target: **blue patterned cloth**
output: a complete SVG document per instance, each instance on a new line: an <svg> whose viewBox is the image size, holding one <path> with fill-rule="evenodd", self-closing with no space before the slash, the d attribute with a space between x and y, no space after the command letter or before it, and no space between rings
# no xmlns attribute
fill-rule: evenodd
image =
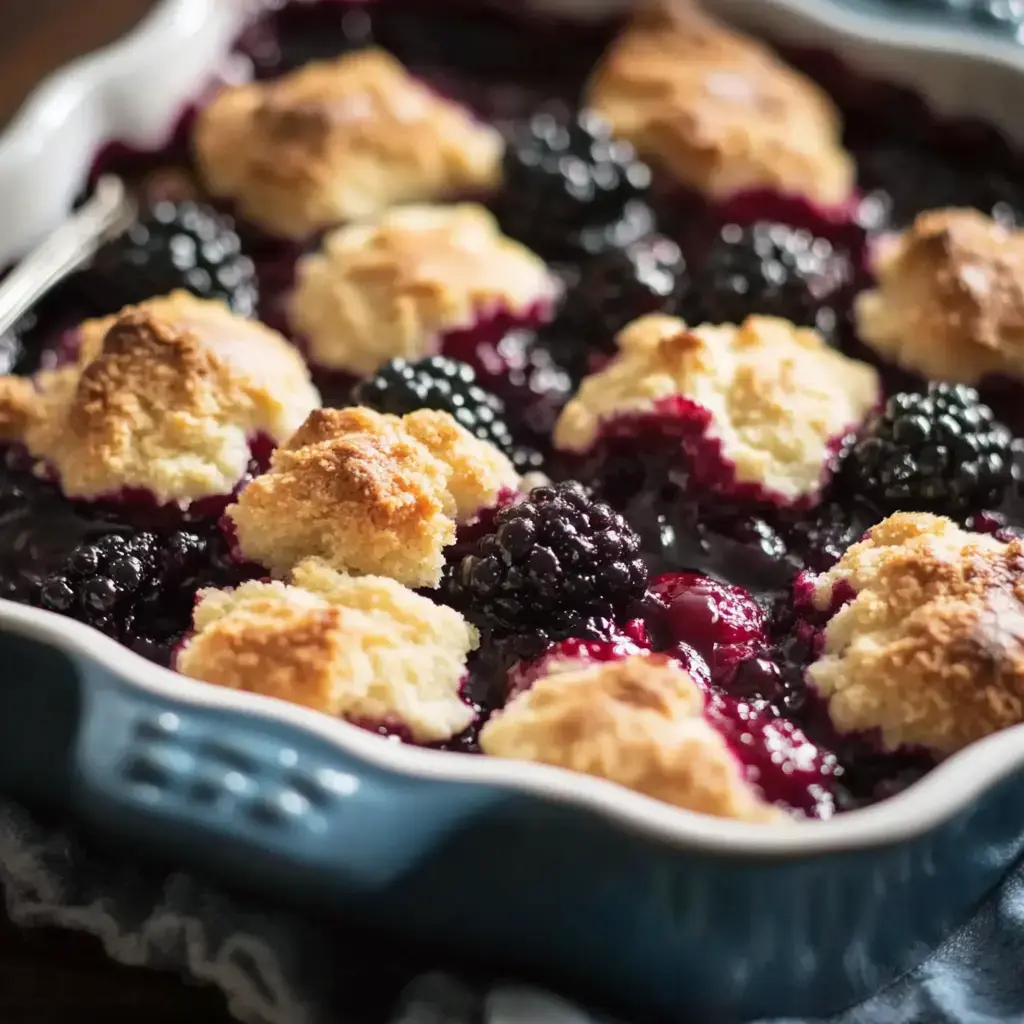
<svg viewBox="0 0 1024 1024"><path fill-rule="evenodd" d="M0 874L10 915L18 924L72 928L97 935L113 958L124 963L179 971L184 976L219 986L233 1015L246 1024L627 1024L572 1005L552 995L501 979L467 978L393 948L320 930L298 917L267 913L184 875L164 875L101 856L73 835L48 829L19 807L0 802ZM919 969L827 1024L1006 1024L1024 1021L1024 868L1020 869L961 932L953 937ZM787 1021L774 1024L812 1024L806 1021Z"/></svg>

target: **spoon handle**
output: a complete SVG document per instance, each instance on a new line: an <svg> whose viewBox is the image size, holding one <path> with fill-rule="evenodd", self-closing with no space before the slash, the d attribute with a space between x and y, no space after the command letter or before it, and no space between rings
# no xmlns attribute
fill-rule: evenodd
<svg viewBox="0 0 1024 1024"><path fill-rule="evenodd" d="M98 178L92 197L21 261L0 283L0 335L6 332L44 295L69 274L84 265L95 253L100 246L127 230L137 215L137 204L120 179L112 174Z"/></svg>

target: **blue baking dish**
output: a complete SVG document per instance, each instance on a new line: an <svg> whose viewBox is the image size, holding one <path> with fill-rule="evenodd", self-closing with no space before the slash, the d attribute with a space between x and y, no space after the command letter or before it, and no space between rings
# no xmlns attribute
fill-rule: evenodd
<svg viewBox="0 0 1024 1024"><path fill-rule="evenodd" d="M559 985L644 1020L724 1023L773 1016L831 1014L863 997L921 960L995 886L1024 849L1024 726L968 747L899 796L830 821L756 826L689 814L600 781L551 768L389 744L348 724L272 699L205 686L154 666L89 628L45 612L0 601L0 786L16 798L69 813L101 835L286 903L353 918ZM253 5L232 0L165 0L128 39L53 76L0 139L0 198L6 223L0 262L8 261L60 221L101 145L113 138L156 146L184 103L221 66ZM794 44L826 48L854 66L921 91L941 113L978 115L1024 141L1023 17L1014 5L858 0L719 0L710 6L742 25ZM561 0L568 10L589 5Z"/></svg>

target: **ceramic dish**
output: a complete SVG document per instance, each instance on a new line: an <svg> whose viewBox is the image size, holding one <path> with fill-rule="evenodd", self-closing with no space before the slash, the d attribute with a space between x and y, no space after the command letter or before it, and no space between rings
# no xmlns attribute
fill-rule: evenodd
<svg viewBox="0 0 1024 1024"><path fill-rule="evenodd" d="M592 778L544 767L391 744L352 726L279 701L197 683L151 664L95 631L60 616L0 601L0 784L21 798L66 809L101 832L291 903L361 916L380 926L491 959L653 1020L729 1021L763 1016L830 1013L854 1002L920 960L995 885L1024 847L1021 725L970 745L896 796L823 822L752 825L688 813ZM219 0L165 0L129 38L56 74L37 91L0 141L0 197L6 218L0 261L12 260L61 221L103 146L116 140L140 149L158 147L173 129L183 107L215 78L232 75L230 49L253 5ZM1024 51L1015 39L1021 26L979 5L942 5L908 16L902 4L848 0L718 0L708 5L739 25L791 45L824 49L860 71L917 89L940 114L981 116L1022 142L1024 126L1014 115L1024 101Z"/></svg>

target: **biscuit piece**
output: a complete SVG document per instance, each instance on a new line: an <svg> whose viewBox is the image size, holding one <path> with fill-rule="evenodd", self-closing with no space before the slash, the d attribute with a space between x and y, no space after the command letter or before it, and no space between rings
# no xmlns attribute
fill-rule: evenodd
<svg viewBox="0 0 1024 1024"><path fill-rule="evenodd" d="M199 115L194 134L195 155L206 186L214 195L233 200L244 218L281 237L299 239L336 224L374 217L393 204L431 201L492 188L498 182L503 145L499 131L476 121L462 106L442 98L414 79L395 58L381 50L373 49L345 55L331 61L315 62L271 82L255 82L223 90Z"/></svg>
<svg viewBox="0 0 1024 1024"><path fill-rule="evenodd" d="M876 526L829 571L814 579L813 603L823 611L851 590L854 596L833 614L825 629L823 654L808 670L809 681L826 699L833 724L843 733L878 731L884 748L921 747L938 756L950 755L973 741L1024 720L1024 549L1020 540L1003 543L990 536L963 531L947 519L921 513L897 513Z"/></svg>
<svg viewBox="0 0 1024 1024"><path fill-rule="evenodd" d="M0 379L0 443L22 442L30 426L37 418L40 412L40 403L38 393L31 380L11 375L2 375Z"/></svg>
<svg viewBox="0 0 1024 1024"><path fill-rule="evenodd" d="M478 645L477 632L458 613L420 596L391 580L377 577L348 578L313 558L295 567L292 586L277 582L246 582L235 590L201 590L194 614L194 633L178 653L176 668L185 675L218 685L276 697L330 714L366 723L402 723L417 742L438 742L466 729L475 713L459 696L468 653Z"/></svg>
<svg viewBox="0 0 1024 1024"><path fill-rule="evenodd" d="M624 660L587 666L560 666L558 671L540 679L492 716L480 733L481 747L486 754L564 767L612 781L648 796L695 812L754 822L782 820L783 814L764 800L746 780L741 765L718 732L703 718L704 694L676 662L657 655L635 655Z"/></svg>
<svg viewBox="0 0 1024 1024"><path fill-rule="evenodd" d="M644 9L613 44L597 68L588 88L588 102L609 120L617 134L634 144L638 151L683 184L717 200L744 190L765 189L802 196L826 204L840 204L852 195L855 165L842 146L840 118L828 95L812 81L786 65L766 47L718 23L689 3L662 4Z"/></svg>
<svg viewBox="0 0 1024 1024"><path fill-rule="evenodd" d="M879 245L873 265L878 287L858 295L855 310L861 339L889 361L933 379L975 384L986 375L997 373L1024 379L1024 231L1008 229L973 209L947 209L922 213L904 233Z"/></svg>
<svg viewBox="0 0 1024 1024"><path fill-rule="evenodd" d="M519 479L508 459L494 447L473 437L446 413L423 409L400 418L360 408L316 410L294 436L273 454L270 470L250 483L227 512L234 524L241 553L281 576L306 557L319 556L339 571L388 576L410 586L435 586L440 582L444 547L454 542L456 521L473 517L481 508L494 505L503 490L516 488Z"/></svg>
<svg viewBox="0 0 1024 1024"><path fill-rule="evenodd" d="M360 375L368 374L393 357L415 359L437 352L444 333L473 327L481 317L501 311L513 318L529 319L552 305L557 290L544 262L523 246L502 235L493 217L481 206L466 204L451 206L410 206L388 212L375 223L347 226L328 235L321 251L299 260L291 320L306 342L312 363Z"/></svg>
<svg viewBox="0 0 1024 1024"><path fill-rule="evenodd" d="M792 503L814 497L829 470L836 440L859 423L880 398L876 371L831 349L817 332L776 318L751 317L739 327L732 325L689 327L680 319L653 314L630 323L617 337L618 353L600 372L585 378L559 418L553 437L558 449L586 452L598 441L607 423L623 417L656 413L678 420L684 450L690 452L696 474L707 473L710 486L724 463L737 484L756 487L778 503ZM711 459L708 443L719 449Z"/></svg>
<svg viewBox="0 0 1024 1024"><path fill-rule="evenodd" d="M187 504L199 498L230 493L245 473L250 457L250 442L261 437L276 443L288 437L320 401L301 355L280 334L256 322L234 315L221 302L200 300L182 291L124 309L118 315L82 324L80 352L76 363L38 375L40 412L24 433L30 452L54 469L67 496L90 499L117 495L127 489L148 491L158 503Z"/></svg>

